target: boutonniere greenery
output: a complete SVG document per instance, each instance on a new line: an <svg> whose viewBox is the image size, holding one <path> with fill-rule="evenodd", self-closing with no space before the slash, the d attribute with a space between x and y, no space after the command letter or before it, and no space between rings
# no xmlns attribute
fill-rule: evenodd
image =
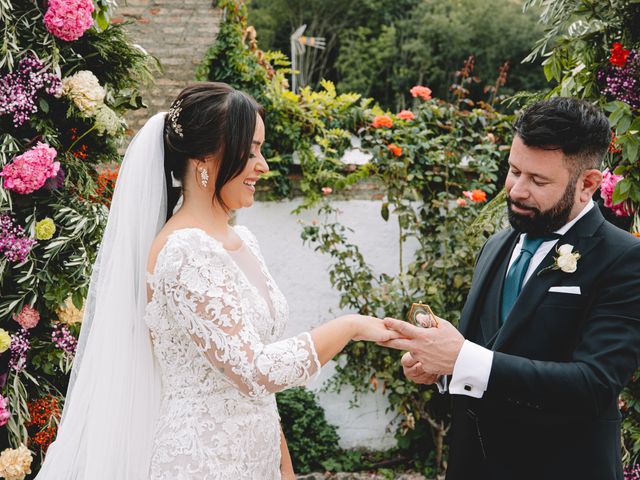
<svg viewBox="0 0 640 480"><path fill-rule="evenodd" d="M537 275L540 275L547 271L554 270L560 270L566 273L574 273L577 269L577 263L581 256L578 252L573 252L573 245L569 244L565 244L556 248L556 252L557 254L552 265L540 271Z"/></svg>

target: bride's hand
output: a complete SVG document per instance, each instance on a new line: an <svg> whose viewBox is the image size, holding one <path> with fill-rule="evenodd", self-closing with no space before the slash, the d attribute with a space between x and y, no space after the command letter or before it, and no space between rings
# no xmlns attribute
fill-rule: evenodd
<svg viewBox="0 0 640 480"><path fill-rule="evenodd" d="M370 316L360 315L355 314L350 316L354 325L354 331L353 340L362 340L374 342L383 342L393 339L400 338L400 334L394 331L387 329L382 319Z"/></svg>

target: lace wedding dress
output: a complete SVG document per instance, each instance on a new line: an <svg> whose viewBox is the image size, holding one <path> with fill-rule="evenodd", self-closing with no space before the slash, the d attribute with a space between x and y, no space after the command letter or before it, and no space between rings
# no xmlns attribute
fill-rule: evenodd
<svg viewBox="0 0 640 480"><path fill-rule="evenodd" d="M243 242L242 249L227 252L219 242L202 230L191 228L172 231L158 257L153 274L148 274L148 283L152 292L145 314L145 320L151 332L154 352L162 373L162 400L160 416L156 425L150 472L150 480L265 480L280 479L280 425L274 392L305 384L321 368L309 333L278 341L288 319L288 307L285 299L268 272L254 236L244 227L234 227Z"/></svg>

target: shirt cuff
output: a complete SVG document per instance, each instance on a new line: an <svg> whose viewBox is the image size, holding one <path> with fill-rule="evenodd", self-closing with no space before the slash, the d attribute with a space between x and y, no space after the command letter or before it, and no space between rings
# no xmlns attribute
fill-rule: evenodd
<svg viewBox="0 0 640 480"><path fill-rule="evenodd" d="M440 394L443 394L447 392L448 386L448 376L444 375L443 376L439 376L436 382L436 385Z"/></svg>
<svg viewBox="0 0 640 480"><path fill-rule="evenodd" d="M458 394L470 396L476 398L482 398L483 395L487 388L494 355L492 351L469 341L465 340L461 350L455 363L448 391L452 394Z"/></svg>

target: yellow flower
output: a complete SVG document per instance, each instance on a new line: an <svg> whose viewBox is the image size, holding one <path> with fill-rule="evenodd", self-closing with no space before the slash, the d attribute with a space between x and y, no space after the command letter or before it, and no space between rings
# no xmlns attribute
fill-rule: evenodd
<svg viewBox="0 0 640 480"><path fill-rule="evenodd" d="M63 306L60 307L56 312L60 321L69 325L82 322L83 317L84 313L84 307L80 310L73 304L71 296L66 299L66 300Z"/></svg>
<svg viewBox="0 0 640 480"><path fill-rule="evenodd" d="M35 232L36 230L36 238L39 240L48 240L52 238L56 230L55 224L51 218L47 217L46 218L36 223Z"/></svg>
<svg viewBox="0 0 640 480"><path fill-rule="evenodd" d="M9 333L5 330L4 329L0 329L0 353L2 353L6 351L10 346L11 342L11 338Z"/></svg>
<svg viewBox="0 0 640 480"><path fill-rule="evenodd" d="M31 473L32 454L24 445L20 445L17 449L5 449L0 455L0 476L6 480L23 480L26 476L26 475Z"/></svg>

